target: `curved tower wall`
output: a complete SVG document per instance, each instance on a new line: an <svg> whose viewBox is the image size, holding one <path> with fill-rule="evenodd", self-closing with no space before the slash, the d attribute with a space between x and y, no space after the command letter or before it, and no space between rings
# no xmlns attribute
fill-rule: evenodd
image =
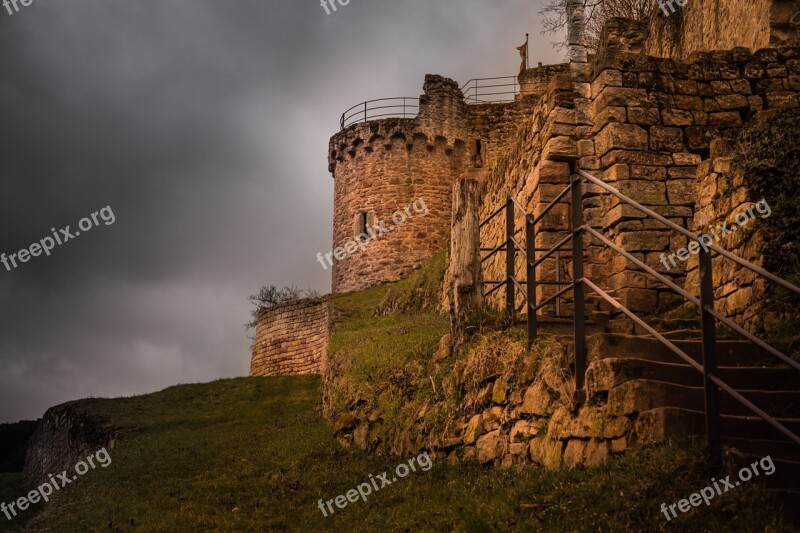
<svg viewBox="0 0 800 533"><path fill-rule="evenodd" d="M456 82L437 76L427 76L425 84L425 94L420 99L420 113L415 119L386 119L353 125L333 137L330 146L330 168L335 180L334 203L333 248L340 248L346 252L333 260L333 293L358 290L405 277L435 253L446 248L449 237L452 185L470 166L469 134L466 119L468 111ZM366 221L374 236L361 247L354 244ZM381 221L387 233L380 235Z"/></svg>

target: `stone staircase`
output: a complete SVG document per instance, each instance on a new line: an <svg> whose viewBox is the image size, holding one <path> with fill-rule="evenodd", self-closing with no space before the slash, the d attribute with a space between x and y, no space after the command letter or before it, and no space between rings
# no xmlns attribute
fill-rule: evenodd
<svg viewBox="0 0 800 533"><path fill-rule="evenodd" d="M587 398L606 398L610 414L635 418L635 432L639 440L646 443L662 442L671 438L689 438L705 439L704 391L702 375L683 361L652 336L609 333L601 333L588 338ZM718 369L721 379L793 432L800 433L800 375L792 369L775 366L774 358L747 341L718 340ZM725 451L725 461L729 471L746 466L768 455L773 459L776 469L772 476L761 476L768 487L787 494L796 502L800 501L800 448L724 392L720 392L721 429ZM676 322L665 321L661 326L673 327L667 335L676 346L701 363L702 346L698 330L676 328Z"/></svg>

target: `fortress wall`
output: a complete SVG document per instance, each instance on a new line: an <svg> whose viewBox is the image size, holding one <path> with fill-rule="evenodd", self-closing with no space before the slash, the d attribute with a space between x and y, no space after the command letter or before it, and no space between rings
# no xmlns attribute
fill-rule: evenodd
<svg viewBox="0 0 800 533"><path fill-rule="evenodd" d="M486 218L512 195L531 213L538 215L569 182L569 167L565 160L577 156L576 128L581 113L576 109L574 86L568 75L560 74L550 80L547 88L531 108L531 112L519 128L505 152L489 170L484 189L481 219ZM569 221L568 204L562 203L547 215L537 227L537 248L551 247L564 237ZM495 246L506 240L505 215L501 214L481 230L482 246ZM505 253L499 253L484 263L484 280L501 280L505 278ZM537 271L538 279L555 279L556 262L554 257L544 262ZM518 229L517 240L524 244L524 220L518 212L514 222ZM505 304L503 289L490 296L490 303L498 307ZM554 287L541 286L536 290L540 301L557 291ZM520 254L515 263L518 279L525 279L524 260ZM565 273L569 264L565 256L560 270ZM517 307L522 308L524 301L518 294Z"/></svg>
<svg viewBox="0 0 800 533"><path fill-rule="evenodd" d="M786 108L798 106L800 86L800 48L766 49L753 53L743 47L731 51L699 53L692 56L692 62L683 63L618 51L599 55L593 67L592 104L596 134L593 141L600 172L605 180L640 202L682 226L693 229L698 191L697 169L702 159L709 158L711 141L719 136L734 133L746 125L762 121ZM664 265L660 254L669 254L687 246L687 239L615 201L604 198L600 223L618 244L657 270L674 278L678 284L684 284L686 263ZM642 311L666 311L683 301L640 273L636 272L621 257L611 257L604 271L609 286L625 304Z"/></svg>
<svg viewBox="0 0 800 533"><path fill-rule="evenodd" d="M731 149L718 141L713 159L708 159L701 164L697 173L698 193L693 228L697 234L710 233L709 228L717 228L723 223L728 223L731 228L737 225L736 216L754 205L749 202L744 172L739 168L732 168L732 156ZM712 259L714 272L715 300L715 309L751 331L763 330L765 316L760 306L753 304L768 297L768 286L764 278L715 253ZM762 243L761 232L746 229L730 233L715 244L760 267L764 267L762 258L758 252ZM699 294L700 288L699 261L697 256L691 255L687 264L686 290L694 294ZM758 212L754 211L755 219L762 218ZM751 220L748 225L752 226L756 223Z"/></svg>
<svg viewBox="0 0 800 533"><path fill-rule="evenodd" d="M577 70L573 79L556 78L521 129L515 144L489 172L481 215L483 219L503 203L510 193L535 216L568 184L567 158L576 157L580 168L589 171L651 209L684 227L693 228L697 195L697 167L709 155L712 139L797 105L800 88L800 48L768 49L753 53L745 49L695 54L689 64L641 54L644 30L631 21L612 21L599 52L585 74ZM660 257L685 247L689 242L659 223L645 218L640 212L590 187L584 205L586 222L649 266L683 284L686 278L686 264L664 266ZM636 313L666 312L682 302L673 293L637 270L618 254L593 244L587 247L585 273ZM537 248L550 248L568 233L569 208L566 202L555 209L537 228ZM482 230L482 245L493 246L505 241L505 221L502 215ZM505 257L502 252L484 264L484 280L502 280L505 276ZM555 262L548 259L537 272L538 279L554 280ZM556 289L540 286L537 291L539 302ZM491 300L495 306L505 305L502 289ZM521 254L516 265L518 279L525 279ZM570 262L564 261L561 278L566 280ZM522 229L523 219L517 216L516 227ZM524 233L519 231L516 238L523 243ZM523 307L523 299L517 298L518 309Z"/></svg>
<svg viewBox="0 0 800 533"><path fill-rule="evenodd" d="M482 162L483 168L489 168L497 162L515 141L521 125L530 115L532 110L540 96L527 95L507 104L481 104L469 106L470 136L470 144L479 138L482 143ZM470 145L470 151L474 154L474 146Z"/></svg>
<svg viewBox="0 0 800 533"><path fill-rule="evenodd" d="M800 20L800 6L793 0L687 0L682 9L675 3L676 13L669 16L658 10L650 22L646 50L648 55L678 59L685 59L695 52L732 49L738 47L743 47L753 51L763 48L798 44L798 24Z"/></svg>
<svg viewBox="0 0 800 533"><path fill-rule="evenodd" d="M251 362L250 376L272 376L317 374L322 372L327 356L329 337L330 310L328 301L321 299L307 299L299 301L286 303L269 309L261 313L258 321Z"/></svg>

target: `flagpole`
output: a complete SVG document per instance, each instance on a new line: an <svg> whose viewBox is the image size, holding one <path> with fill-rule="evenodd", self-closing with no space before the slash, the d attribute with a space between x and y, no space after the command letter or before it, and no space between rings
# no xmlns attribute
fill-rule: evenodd
<svg viewBox="0 0 800 533"><path fill-rule="evenodd" d="M530 34L526 33L526 69L529 68L529 35Z"/></svg>

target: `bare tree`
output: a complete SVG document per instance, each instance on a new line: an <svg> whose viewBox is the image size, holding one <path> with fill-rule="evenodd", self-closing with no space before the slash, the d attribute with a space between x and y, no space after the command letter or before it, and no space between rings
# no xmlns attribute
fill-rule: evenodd
<svg viewBox="0 0 800 533"><path fill-rule="evenodd" d="M277 305L288 302L306 298L319 298L319 294L313 290L304 290L293 286L285 287L280 289L274 286L265 286L260 289L258 293L251 295L248 299L255 307L251 312L252 320L245 325L246 330L254 329L257 325L261 312Z"/></svg>
<svg viewBox="0 0 800 533"><path fill-rule="evenodd" d="M583 43L589 50L596 51L603 27L610 18L618 17L647 22L658 7L658 3L654 0L583 0L584 15L584 22ZM567 28L569 23L568 16L570 0L547 0L540 13L543 17L544 33L555 33ZM559 43L558 46L563 46L567 43Z"/></svg>

